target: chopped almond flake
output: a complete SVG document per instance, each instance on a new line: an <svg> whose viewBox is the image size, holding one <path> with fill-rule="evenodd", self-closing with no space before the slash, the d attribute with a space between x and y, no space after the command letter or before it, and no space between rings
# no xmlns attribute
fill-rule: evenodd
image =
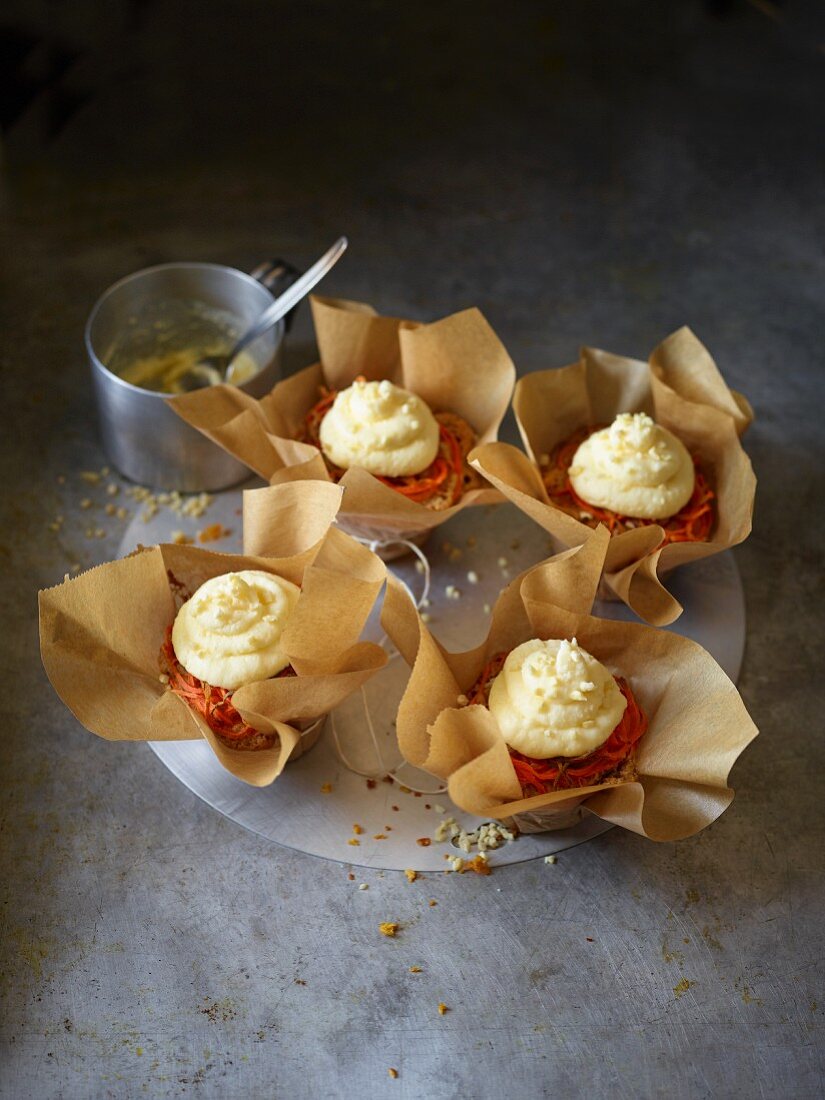
<svg viewBox="0 0 825 1100"><path fill-rule="evenodd" d="M445 1015L449 1010L448 1006L442 1002L438 1004L438 1011L439 1015Z"/></svg>
<svg viewBox="0 0 825 1100"><path fill-rule="evenodd" d="M419 846L426 847L430 846L432 842L429 837L421 837L416 840L416 842Z"/></svg>
<svg viewBox="0 0 825 1100"><path fill-rule="evenodd" d="M360 841L353 837L353 838L348 839L347 843L351 846L360 846Z"/></svg>
<svg viewBox="0 0 825 1100"><path fill-rule="evenodd" d="M356 835L361 835L364 831L360 824L355 823L352 827L353 831Z"/></svg>
<svg viewBox="0 0 825 1100"><path fill-rule="evenodd" d="M393 1067L388 1067L388 1073L389 1077L393 1079L397 1079L399 1075L398 1070Z"/></svg>
<svg viewBox="0 0 825 1100"><path fill-rule="evenodd" d="M419 966L415 965L410 967L409 968L409 972L412 973L421 973L423 969Z"/></svg>
<svg viewBox="0 0 825 1100"><path fill-rule="evenodd" d="M414 882L418 878L418 873L413 869L407 868L404 872L407 879L410 883Z"/></svg>
<svg viewBox="0 0 825 1100"><path fill-rule="evenodd" d="M321 793L326 794L331 793L333 789L332 784L328 782L321 785L320 790Z"/></svg>
<svg viewBox="0 0 825 1100"><path fill-rule="evenodd" d="M382 922L379 926L380 933L385 936L390 938L395 937L398 931L400 925L396 922Z"/></svg>

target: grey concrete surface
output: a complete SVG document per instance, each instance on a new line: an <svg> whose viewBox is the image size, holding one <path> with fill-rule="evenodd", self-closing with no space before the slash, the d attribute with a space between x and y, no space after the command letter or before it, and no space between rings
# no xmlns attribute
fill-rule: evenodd
<svg viewBox="0 0 825 1100"><path fill-rule="evenodd" d="M4 1097L445 1097L820 1097L825 1076L822 571L823 521L823 16L818 4L645 2L393 4L80 2L65 6L9 1L0 16L4 55L3 238L2 625L2 1033L0 1091ZM82 321L98 293L115 278L151 262L189 257L250 265L276 252L305 263L343 230L353 245L326 285L329 292L371 301L385 311L426 318L477 303L502 335L521 371L569 362L582 342L641 357L667 332L688 322L713 351L731 384L749 394L759 416L746 441L760 480L754 537L736 553L747 593L749 635L740 690L763 733L734 768L735 803L718 823L691 841L656 846L617 829L558 860L501 869L491 877L368 875L369 891L358 891L344 868L270 846L199 804L144 747L103 743L85 732L50 691L37 657L36 590L114 553L122 527L78 474L103 465L81 346ZM311 361L312 335L305 311L289 344L292 367ZM376 926L388 918L404 925L396 941L382 940Z"/></svg>

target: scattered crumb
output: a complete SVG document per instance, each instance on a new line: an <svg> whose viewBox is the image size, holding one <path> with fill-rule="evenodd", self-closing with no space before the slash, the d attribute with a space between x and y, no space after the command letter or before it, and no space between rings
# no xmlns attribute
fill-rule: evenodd
<svg viewBox="0 0 825 1100"><path fill-rule="evenodd" d="M557 864L557 857L554 855L549 855L544 858L545 864Z"/></svg>
<svg viewBox="0 0 825 1100"><path fill-rule="evenodd" d="M360 846L360 841L353 837L348 839L347 843L351 846Z"/></svg>
<svg viewBox="0 0 825 1100"><path fill-rule="evenodd" d="M115 482L110 482L106 487L106 494L111 497L118 495L119 491L119 487Z"/></svg>
<svg viewBox="0 0 825 1100"><path fill-rule="evenodd" d="M421 973L423 969L419 966L415 965L409 967L409 973Z"/></svg>
<svg viewBox="0 0 825 1100"><path fill-rule="evenodd" d="M165 684L169 684L169 677L166 673L161 673L158 678L160 683Z"/></svg>
<svg viewBox="0 0 825 1100"><path fill-rule="evenodd" d="M513 550L517 550L520 548L521 544L519 539L514 539L509 546Z"/></svg>
<svg viewBox="0 0 825 1100"><path fill-rule="evenodd" d="M388 839L387 838L384 834L380 833L379 834L375 834L373 835L373 839L377 841L384 840Z"/></svg>
<svg viewBox="0 0 825 1100"><path fill-rule="evenodd" d="M111 517L116 516L117 512L116 506L112 503L107 503L104 508L105 514Z"/></svg>
<svg viewBox="0 0 825 1100"><path fill-rule="evenodd" d="M361 825L356 823L352 827L353 832L357 835L361 835L364 831Z"/></svg>
<svg viewBox="0 0 825 1100"><path fill-rule="evenodd" d="M388 1067L388 1073L389 1077L393 1079L397 1079L399 1075L398 1070L393 1067Z"/></svg>
<svg viewBox="0 0 825 1100"><path fill-rule="evenodd" d="M432 616L427 612L422 612L420 617L422 622L426 624L432 621Z"/></svg>
<svg viewBox="0 0 825 1100"><path fill-rule="evenodd" d="M508 564L508 560L505 556L500 556L497 562L498 566L502 569L506 568Z"/></svg>
<svg viewBox="0 0 825 1100"><path fill-rule="evenodd" d="M84 510L88 510L92 507L92 503L91 499L87 498L83 498L80 502L79 507Z"/></svg>
<svg viewBox="0 0 825 1100"><path fill-rule="evenodd" d="M683 977L677 985L672 988L676 998L678 999L693 986L697 983L689 980Z"/></svg>
<svg viewBox="0 0 825 1100"><path fill-rule="evenodd" d="M189 545L193 543L194 539L182 531L176 530L172 532L172 543L179 545Z"/></svg>
<svg viewBox="0 0 825 1100"><path fill-rule="evenodd" d="M483 612L486 614L490 614L491 610L491 605L488 603L484 603L483 606Z"/></svg>
<svg viewBox="0 0 825 1100"><path fill-rule="evenodd" d="M293 979L295 985L306 986L307 984L306 980L298 978Z"/></svg>
<svg viewBox="0 0 825 1100"><path fill-rule="evenodd" d="M368 789L376 789L377 784L375 779L366 779L366 785Z"/></svg>
<svg viewBox="0 0 825 1100"><path fill-rule="evenodd" d="M358 889L361 891L365 891L369 889L369 884L365 883L360 883Z"/></svg>
<svg viewBox="0 0 825 1100"><path fill-rule="evenodd" d="M449 1010L448 1006L445 1003L441 1002L438 1005L438 1013L442 1016L446 1014Z"/></svg>
<svg viewBox="0 0 825 1100"><path fill-rule="evenodd" d="M92 471L82 471L79 475L81 479L90 484L97 484L100 480L100 474Z"/></svg>
<svg viewBox="0 0 825 1100"><path fill-rule="evenodd" d="M466 863L464 870L470 870L479 875L488 876L492 874L492 869L489 864L484 853L480 853L471 860Z"/></svg>
<svg viewBox="0 0 825 1100"><path fill-rule="evenodd" d="M586 941L591 943L595 941L594 940L592 937L586 937Z"/></svg>
<svg viewBox="0 0 825 1100"><path fill-rule="evenodd" d="M469 571L467 574L467 579L469 583L474 585L478 584L479 580L478 574L474 571Z"/></svg>
<svg viewBox="0 0 825 1100"><path fill-rule="evenodd" d="M413 869L407 868L409 869L405 869L404 873L407 879L410 883L414 882L418 877L418 873Z"/></svg>
<svg viewBox="0 0 825 1100"><path fill-rule="evenodd" d="M472 535L469 535L466 541L468 547L471 548L475 547L477 543L476 537Z"/></svg>
<svg viewBox="0 0 825 1100"><path fill-rule="evenodd" d="M399 929L399 925L398 922L382 922L379 926L379 930L382 935L392 938L395 937Z"/></svg>
<svg viewBox="0 0 825 1100"><path fill-rule="evenodd" d="M456 701L458 706L466 706L469 701L467 696L463 693L458 696Z"/></svg>
<svg viewBox="0 0 825 1100"><path fill-rule="evenodd" d="M397 805L392 805L391 808L394 811L398 812L399 810L399 806Z"/></svg>
<svg viewBox="0 0 825 1100"><path fill-rule="evenodd" d="M354 873L349 873L348 876L348 880L350 881L354 881L355 877Z"/></svg>
<svg viewBox="0 0 825 1100"><path fill-rule="evenodd" d="M416 840L417 844L422 847L427 847L431 845L431 839L428 837L421 837Z"/></svg>
<svg viewBox="0 0 825 1100"><path fill-rule="evenodd" d="M459 589L454 585L450 584L445 587L445 594L448 599L452 599L457 600L461 598L461 593Z"/></svg>
<svg viewBox="0 0 825 1100"><path fill-rule="evenodd" d="M216 522L202 529L198 534L198 543L205 543L215 541L227 537L232 533L230 529L226 528L220 523Z"/></svg>
<svg viewBox="0 0 825 1100"><path fill-rule="evenodd" d="M415 567L417 573L423 574L425 570L424 563L420 560L416 560Z"/></svg>
<svg viewBox="0 0 825 1100"><path fill-rule="evenodd" d="M429 902L429 907L435 907L439 904L438 903L436 899L430 899Z"/></svg>
<svg viewBox="0 0 825 1100"><path fill-rule="evenodd" d="M328 794L332 792L333 788L331 783L325 782L327 783L322 784L320 788L320 793L324 794Z"/></svg>

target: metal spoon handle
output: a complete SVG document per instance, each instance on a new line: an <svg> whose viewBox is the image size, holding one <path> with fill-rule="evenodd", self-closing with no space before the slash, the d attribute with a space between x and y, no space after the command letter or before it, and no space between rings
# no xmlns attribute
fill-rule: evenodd
<svg viewBox="0 0 825 1100"><path fill-rule="evenodd" d="M240 339L229 354L227 362L231 363L241 350L260 336L292 309L322 278L334 265L346 249L348 242L346 236L341 236L329 250L264 311L256 323Z"/></svg>

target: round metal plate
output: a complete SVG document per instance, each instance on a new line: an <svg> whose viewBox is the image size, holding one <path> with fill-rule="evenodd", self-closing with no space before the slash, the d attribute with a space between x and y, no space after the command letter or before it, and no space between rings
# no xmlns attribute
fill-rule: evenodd
<svg viewBox="0 0 825 1100"><path fill-rule="evenodd" d="M267 789L250 788L223 769L205 742L161 742L150 745L160 760L182 783L219 812L247 828L286 847L345 863L382 869L444 870L444 856L455 852L449 845L426 844L444 813L450 813L465 828L474 829L481 821L455 809L432 775L401 767L397 782L371 781L354 771L382 774L401 764L392 721L408 674L398 657L364 689L376 740L370 737L361 695L352 697L334 714L317 746L295 762ZM509 579L549 555L548 538L535 524L509 504L494 508L468 509L434 533L424 548L431 565L430 628L448 650L467 649L486 635L490 607ZM735 682L740 670L745 645L745 608L741 582L732 553L728 552L680 570L669 586L686 611L672 629L706 647ZM219 522L232 533L208 548L230 552L241 550L241 492L231 491L217 496L205 516L194 521L162 509L147 521L137 516L127 529L120 550L123 555L142 545L169 541L176 530L194 537L208 525ZM501 865L555 853L597 836L612 826L587 813L573 829L522 837L496 851L492 859ZM391 568L418 595L424 579L412 554L393 562ZM593 613L608 618L634 620L633 614L621 603L598 601ZM368 633L376 639L381 635L375 614Z"/></svg>

